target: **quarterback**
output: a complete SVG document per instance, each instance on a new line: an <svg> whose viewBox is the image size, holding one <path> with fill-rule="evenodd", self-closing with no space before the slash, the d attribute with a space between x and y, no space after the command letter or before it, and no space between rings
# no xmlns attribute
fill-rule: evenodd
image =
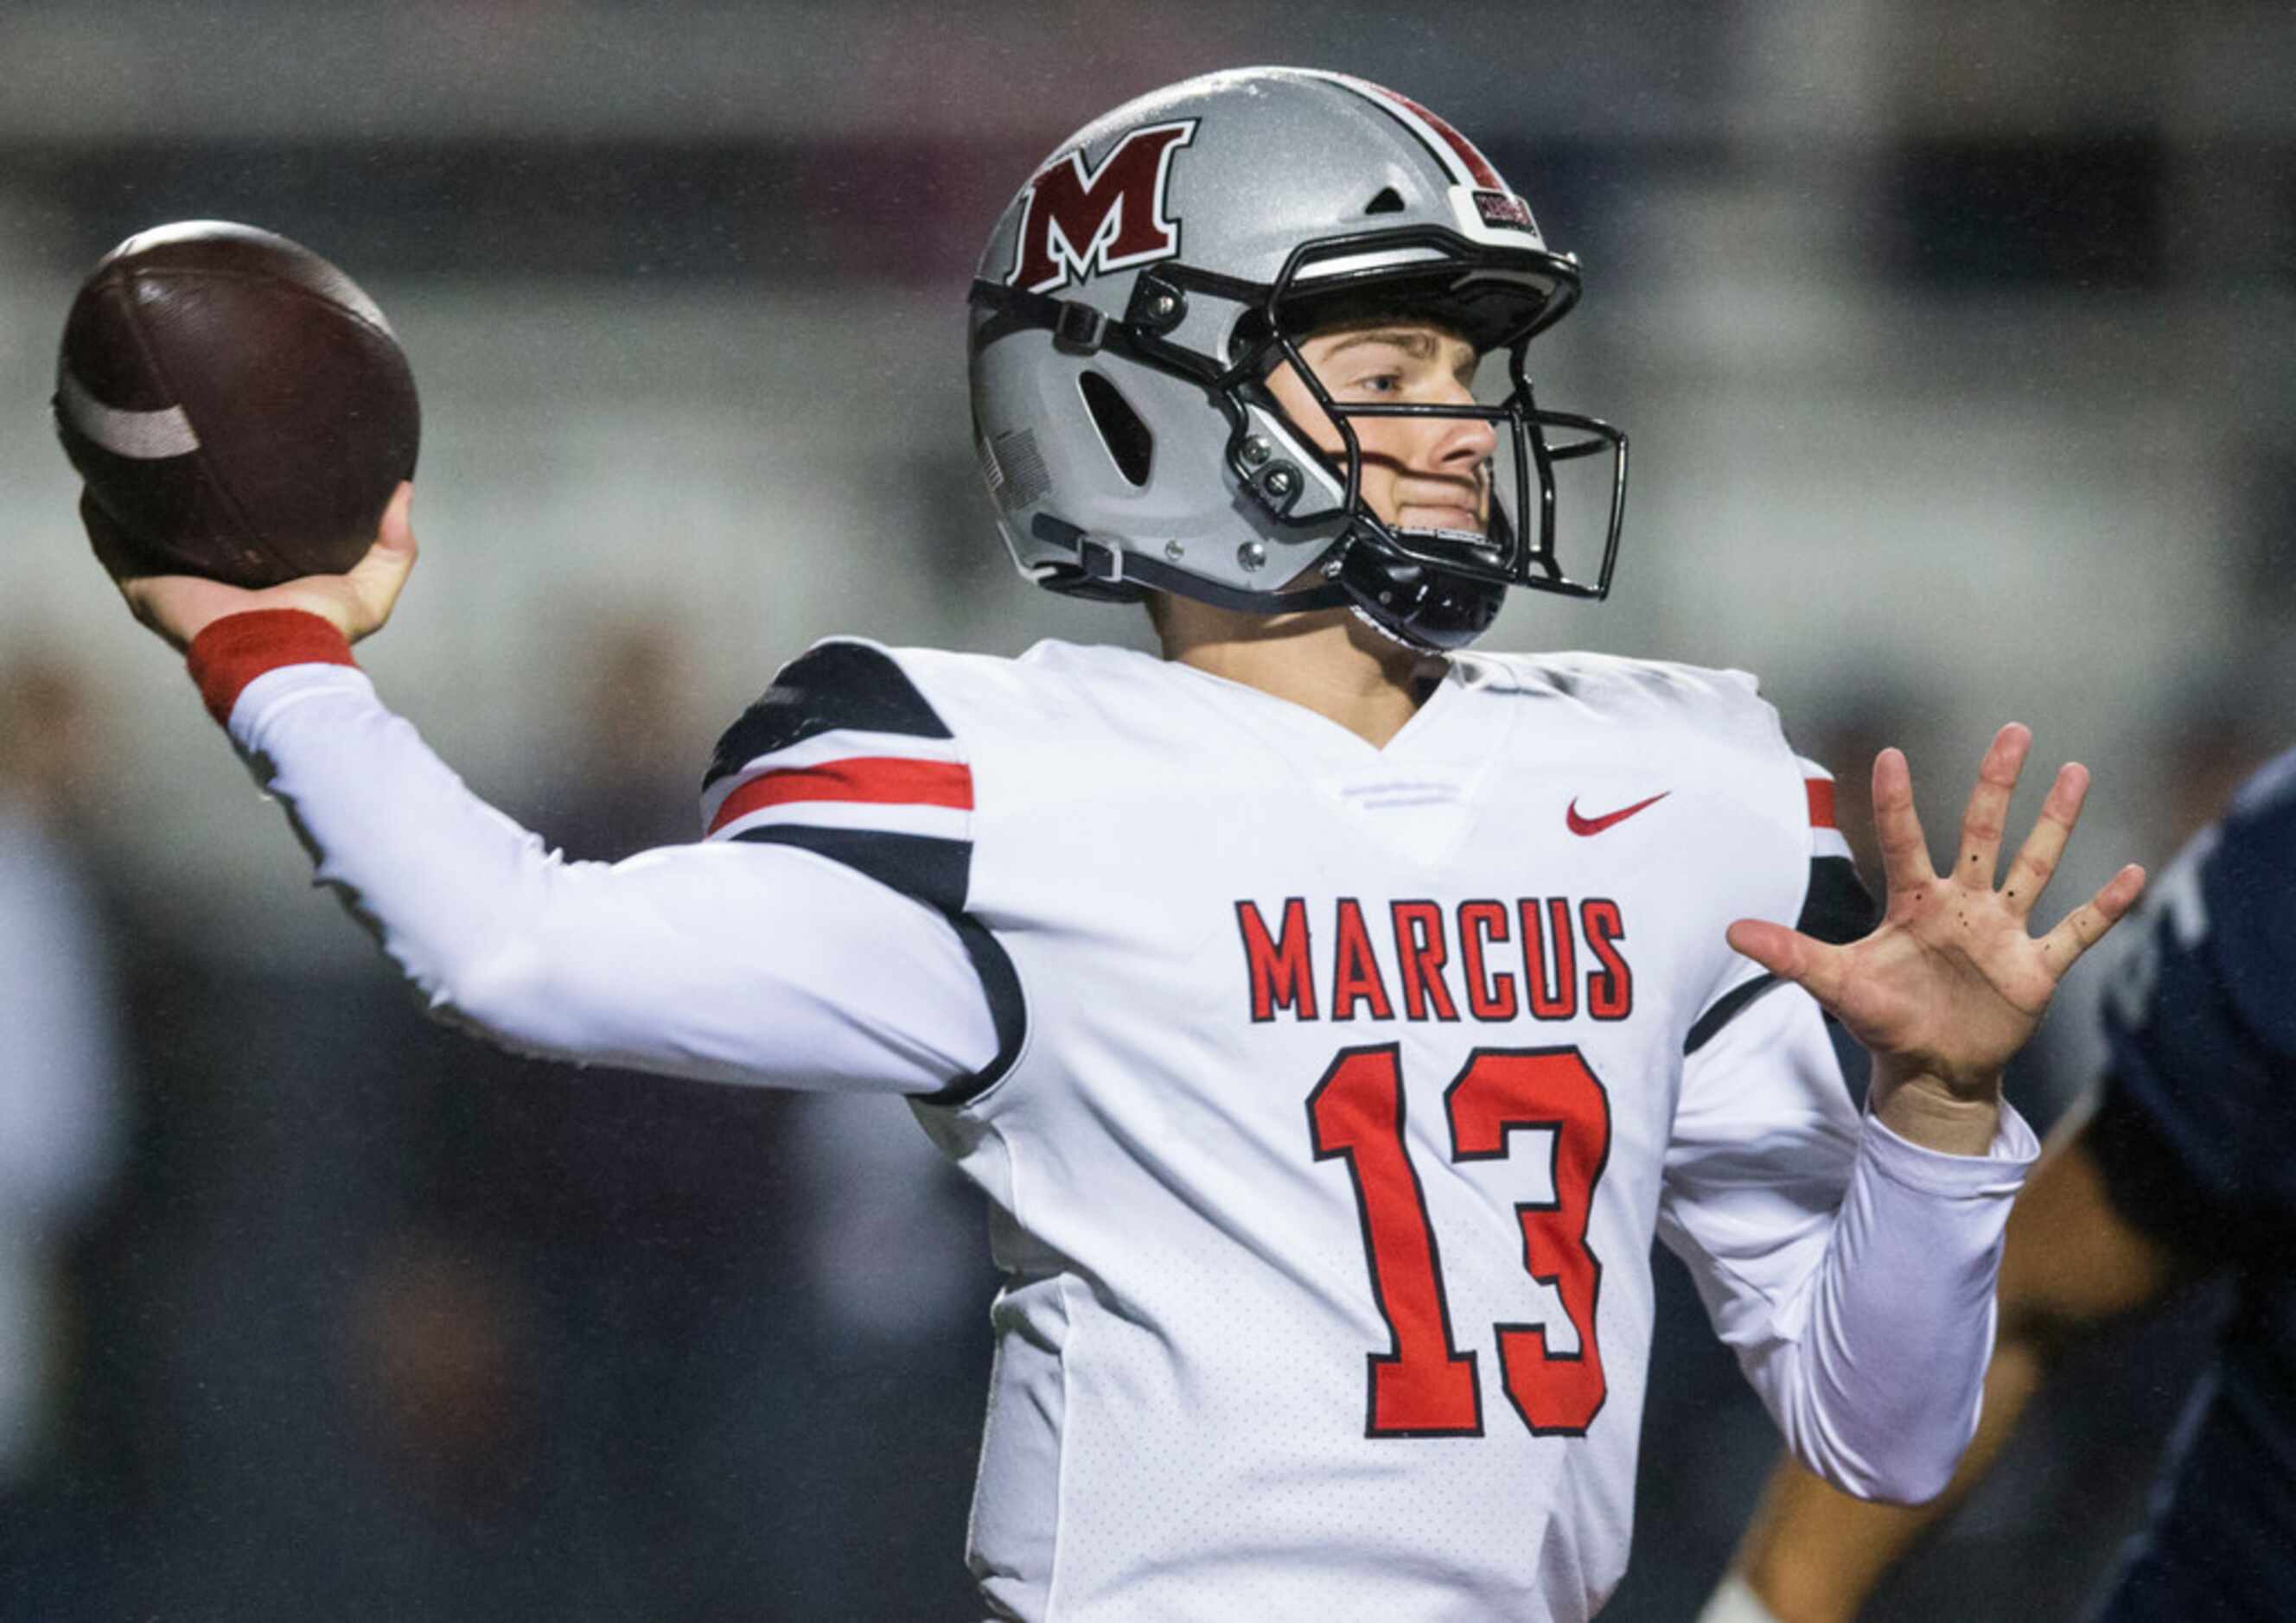
<svg viewBox="0 0 2296 1623"><path fill-rule="evenodd" d="M339 891L437 1013L525 1051L736 1083L895 1092L990 1202L999 1340L967 1554L988 1611L1001 1619L1586 1619L1624 1570L1652 1306L1650 1242L1675 1249L1797 1455L1857 1495L1915 1502L1940 1489L1975 1425L2003 1221L2037 1146L1998 1086L2065 970L2135 899L2133 868L2043 936L2026 920L2077 819L2087 775L2066 767L1997 886L2002 827L2030 737L2005 727L1985 755L1951 871L1932 872L1900 754L1874 768L1889 897L1877 922L1833 823L1831 778L1795 755L1745 675L1605 657L1471 653L1512 586L1598 597L1609 587L1626 471L1623 435L1535 400L1526 349L1578 297L1579 273L1478 149L1427 109L1374 85L1321 71L1252 69L1192 79L1121 106L1061 144L996 225L970 297L974 443L1021 571L1052 590L1149 605L1166 657L1048 643L1013 660L832 639L792 661L725 735L705 777L702 841L608 866L566 863L471 795L351 664L349 643L381 627L415 558L405 489L357 570L250 594L183 577L121 581L137 615L183 648L209 704ZM1606 469L1584 560L1565 556L1559 467ZM1871 1113L1851 1107L1824 1030L1829 1011L1875 1053Z"/></svg>

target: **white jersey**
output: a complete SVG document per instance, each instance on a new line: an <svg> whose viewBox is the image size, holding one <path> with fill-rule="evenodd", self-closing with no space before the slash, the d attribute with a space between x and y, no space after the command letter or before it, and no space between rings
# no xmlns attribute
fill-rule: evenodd
<svg viewBox="0 0 2296 1623"><path fill-rule="evenodd" d="M1939 1488L1974 1424L2001 1221L2035 1145L2012 1114L1989 1159L1923 1152L1852 1111L1815 1006L1727 948L1732 919L1767 917L1831 934L1859 902L1822 773L1794 758L1748 676L1591 656L1464 657L1384 750L1304 709L1188 668L1118 650L1045 644L1018 661L830 642L795 662L721 743L704 801L712 843L605 868L562 865L469 798L349 672L305 666L261 676L230 708L233 731L433 1003L528 1048L732 1079L904 1090L934 1139L987 1193L1005 1289L969 1556L991 1609L1019 1619L1584 1619L1624 1571L1652 1307L1647 1256L1655 1234L1689 1263L1718 1327L1802 1457L1854 1489L1906 1498Z"/></svg>

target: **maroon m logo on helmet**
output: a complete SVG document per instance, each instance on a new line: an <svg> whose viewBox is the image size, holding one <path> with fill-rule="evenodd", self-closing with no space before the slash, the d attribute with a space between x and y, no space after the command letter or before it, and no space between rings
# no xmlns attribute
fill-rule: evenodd
<svg viewBox="0 0 2296 1623"><path fill-rule="evenodd" d="M1086 168L1081 147L1041 170L1027 189L1009 283L1029 291L1046 292L1069 281L1172 258L1179 252L1179 223L1166 217L1166 196L1172 153L1193 139L1195 119L1133 129L1123 135L1095 168Z"/></svg>

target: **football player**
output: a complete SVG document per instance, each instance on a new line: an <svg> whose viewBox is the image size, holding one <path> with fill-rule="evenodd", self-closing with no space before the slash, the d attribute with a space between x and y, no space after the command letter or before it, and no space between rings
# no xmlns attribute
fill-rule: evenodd
<svg viewBox="0 0 2296 1623"><path fill-rule="evenodd" d="M968 1552L988 1607L1001 1618L1586 1618L1617 1584L1627 1553L1657 1233L1690 1261L1717 1323L1799 1454L1857 1493L1914 1501L1942 1487L1974 1422L2001 1223L2037 1146L1997 1086L2066 968L2134 899L2133 868L2042 937L2025 921L2077 818L2087 775L2066 767L2000 887L1996 862L2028 734L2005 728L1985 757L1951 872L1931 872L1901 755L1874 768L1890 899L1876 928L1832 819L1830 778L1793 754L1745 675L1603 657L1471 654L1512 586L1602 595L1617 543L1624 437L1535 400L1526 348L1577 300L1580 276L1479 150L1424 107L1371 84L1321 71L1251 69L1190 80L1120 107L1062 143L996 223L971 296L975 444L1019 568L1050 589L1152 604L1166 656L1047 643L1016 661L834 639L796 659L726 735L706 775L703 841L608 867L564 864L470 795L352 666L348 643L382 625L415 555L404 491L357 570L250 594L186 578L126 581L130 603L189 655L207 701L340 890L437 1012L526 1050L741 1083L896 1092L991 1203L999 1343ZM1583 560L1566 559L1558 466L1605 469ZM1873 1114L1848 1102L1820 1005L1876 1050Z"/></svg>
<svg viewBox="0 0 2296 1623"><path fill-rule="evenodd" d="M2147 937L2112 986L2105 1010L2111 1070L2093 1100L2060 1129L2009 1222L1999 1289L2001 1337L1988 1376L1982 1427L1947 1496L1916 1512L1849 1501L1800 1471L1781 1468L1710 1619L1814 1623L1850 1618L1916 1537L1980 1480L2058 1357L2097 1328L2159 1300L2177 1283L2213 1272L2232 1275L2234 1302L2220 1330L2216 1362L2177 1430L2178 1452L2150 1528L2113 1580L2099 1617L2115 1623L2296 1616L2296 1492L2287 1420L2296 1386L2296 1292L2289 1270L2296 1214L2296 752L2289 752L2251 779L2221 823L2199 834L2170 867L2146 909Z"/></svg>

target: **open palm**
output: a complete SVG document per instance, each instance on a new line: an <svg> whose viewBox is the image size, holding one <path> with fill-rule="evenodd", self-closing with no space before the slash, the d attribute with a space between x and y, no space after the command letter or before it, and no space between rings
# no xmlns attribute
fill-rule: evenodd
<svg viewBox="0 0 2296 1623"><path fill-rule="evenodd" d="M2013 723L1999 730L1987 753L1964 816L1960 852L1948 876L1936 873L1916 815L1906 758L1895 748L1881 752L1873 769L1873 804L1888 890L1882 921L1870 935L1847 946L1832 946L1774 922L1743 919L1729 927L1730 945L1774 973L1803 986L1873 1053L1890 1079L1931 1076L1956 1098L1996 1097L2002 1069L2033 1033L2066 970L2128 911L2144 885L2143 870L2129 865L2045 935L2030 935L2027 918L2060 861L2087 793L2088 774L2077 764L2061 768L2032 830L1997 888L1996 873L2006 815L2032 739L2028 729Z"/></svg>

